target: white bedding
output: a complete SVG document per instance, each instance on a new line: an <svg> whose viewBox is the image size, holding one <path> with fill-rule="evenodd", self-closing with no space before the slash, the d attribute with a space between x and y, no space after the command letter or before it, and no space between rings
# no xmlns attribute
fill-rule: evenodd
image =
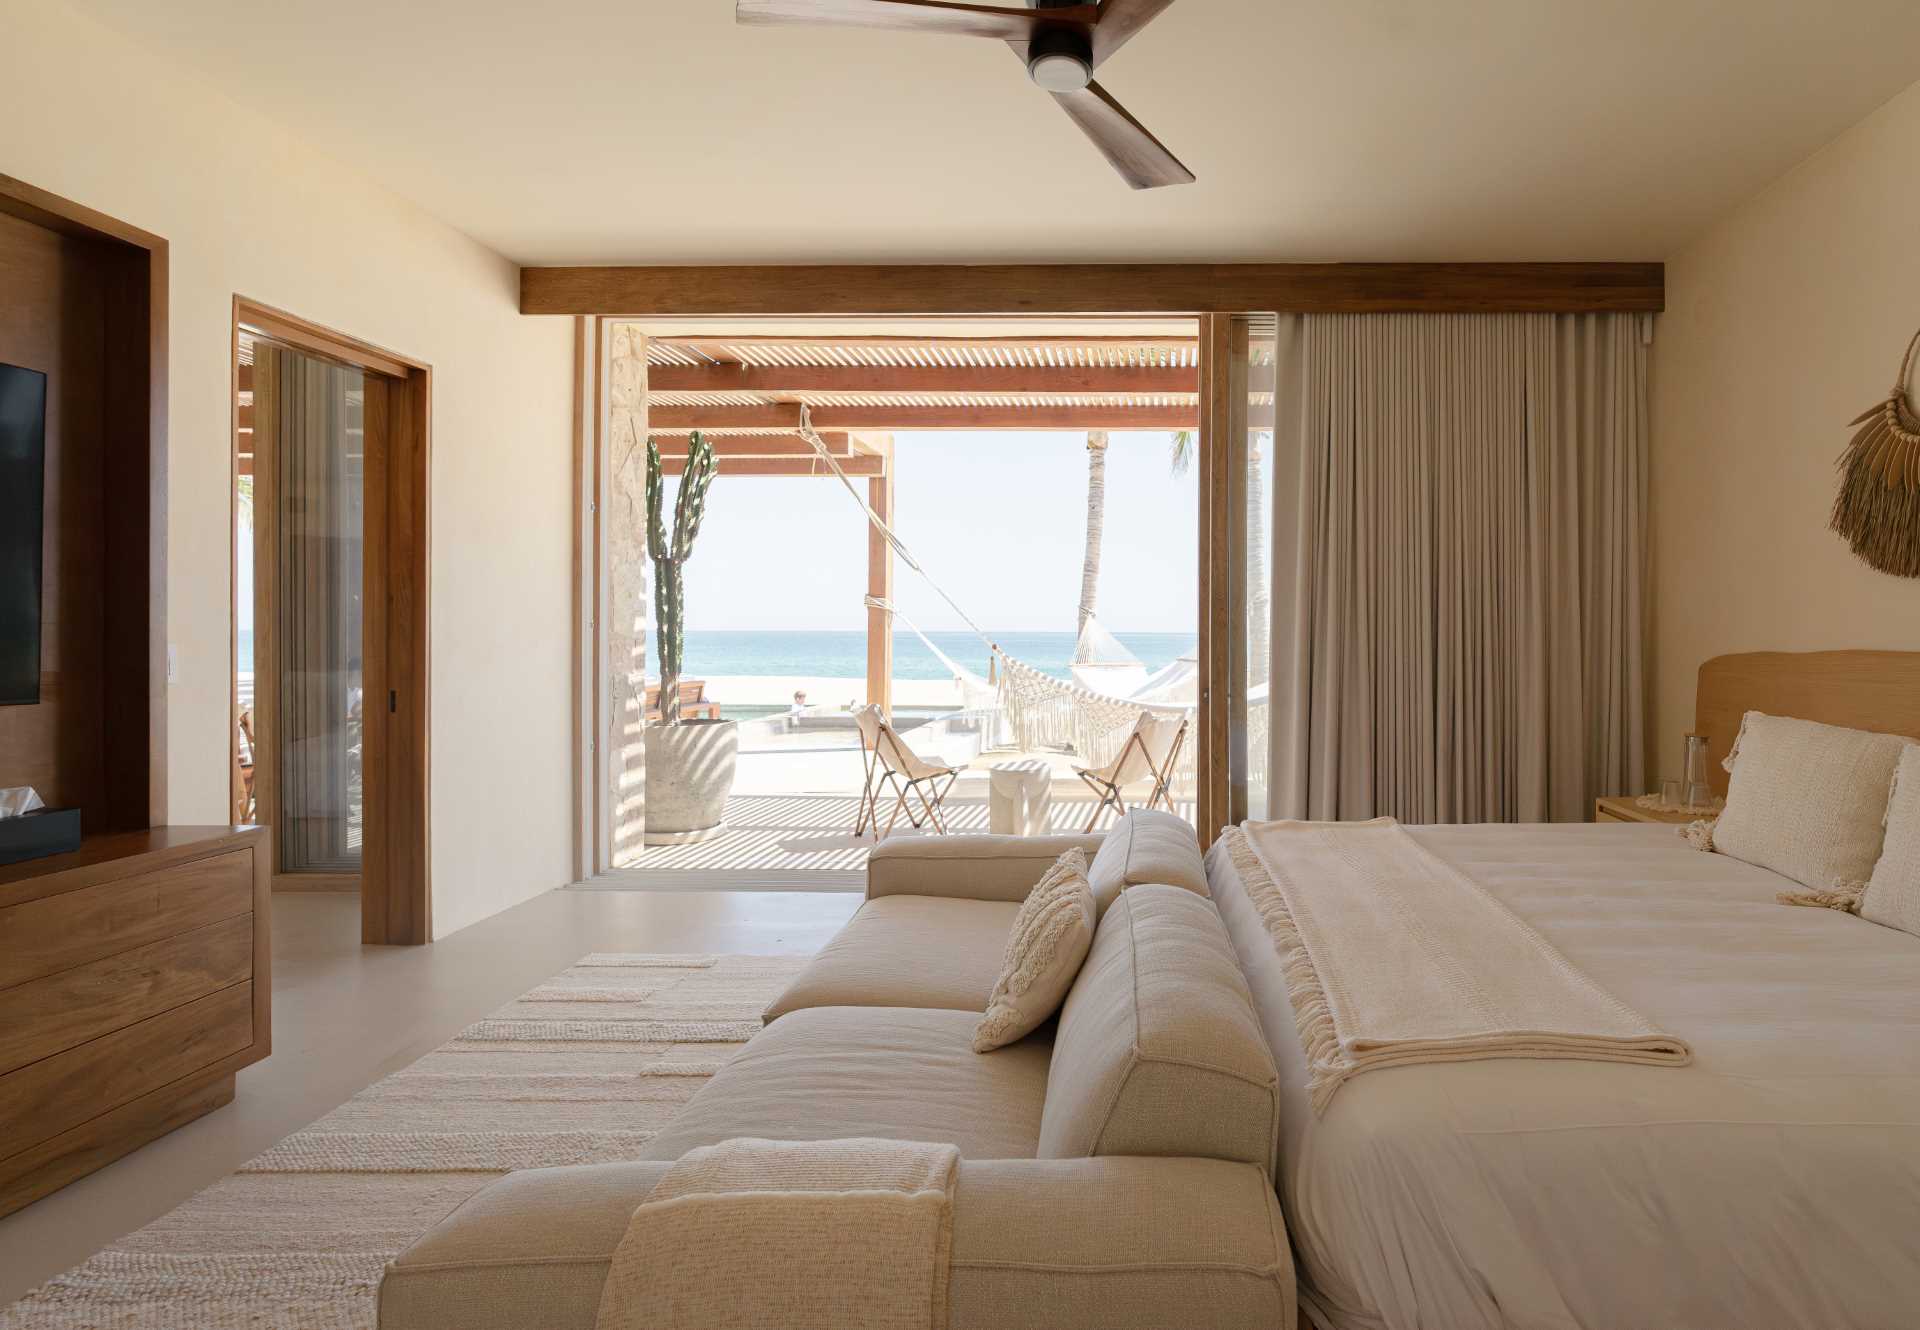
<svg viewBox="0 0 1920 1330"><path fill-rule="evenodd" d="M1284 1086L1279 1188L1301 1271L1303 1306L1328 1330L1559 1326L1726 1330L1912 1326L1920 1322L1920 939L1834 911L1784 908L1773 901L1786 879L1731 859L1690 851L1668 827L1566 826L1414 828L1417 839L1490 890L1610 992L1692 1045L1693 1065L1657 1068L1568 1061L1487 1061L1390 1068L1353 1079L1318 1120L1307 1105L1305 1066L1277 957L1224 852L1208 860L1217 902L1239 949Z"/></svg>

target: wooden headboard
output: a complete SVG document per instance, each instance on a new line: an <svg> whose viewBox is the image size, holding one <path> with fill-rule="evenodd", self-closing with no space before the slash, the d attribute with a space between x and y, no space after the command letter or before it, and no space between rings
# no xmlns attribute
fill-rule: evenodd
<svg viewBox="0 0 1920 1330"><path fill-rule="evenodd" d="M1695 731L1709 736L1710 778L1716 795L1725 795L1730 775L1720 766L1737 735L1745 712L1753 710L1851 728L1920 738L1920 652L1849 650L1802 653L1761 652L1721 656L1705 662L1698 674Z"/></svg>

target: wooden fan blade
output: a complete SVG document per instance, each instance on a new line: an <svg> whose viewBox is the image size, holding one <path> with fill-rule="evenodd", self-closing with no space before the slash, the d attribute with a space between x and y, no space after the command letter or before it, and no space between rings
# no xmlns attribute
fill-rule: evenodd
<svg viewBox="0 0 1920 1330"><path fill-rule="evenodd" d="M1003 7L936 0L736 0L736 22L751 25L820 25L928 32L1019 41L1030 40L1042 26L1077 26L1092 30L1102 7L1087 3L1049 10Z"/></svg>
<svg viewBox="0 0 1920 1330"><path fill-rule="evenodd" d="M1093 33L1092 64L1096 69L1172 4L1175 0L1104 0L1099 7L1099 19Z"/></svg>
<svg viewBox="0 0 1920 1330"><path fill-rule="evenodd" d="M1051 94L1132 188L1140 190L1194 182L1196 177L1097 83L1091 83L1080 92Z"/></svg>

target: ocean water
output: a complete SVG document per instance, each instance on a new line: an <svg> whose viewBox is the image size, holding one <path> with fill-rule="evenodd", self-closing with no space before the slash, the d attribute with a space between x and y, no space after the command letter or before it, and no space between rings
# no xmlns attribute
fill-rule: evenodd
<svg viewBox="0 0 1920 1330"><path fill-rule="evenodd" d="M687 631L683 674L696 678L740 676L801 676L859 679L866 673L866 634L859 631ZM1066 679L1077 639L1072 632L995 633L994 639L1006 653L1057 678ZM1195 650L1196 635L1175 633L1119 633L1114 636L1152 672ZM895 631L893 676L900 680L944 680L951 676L946 666L910 631ZM973 633L961 631L929 633L942 652L983 678L988 674L988 649Z"/></svg>
<svg viewBox="0 0 1920 1330"><path fill-rule="evenodd" d="M743 676L793 676L864 679L866 667L866 635L858 631L688 631L684 674L696 678ZM1055 677L1067 680L1077 637L1069 632L996 633L995 640L1012 656ZM1195 650L1198 639L1191 633L1119 633L1115 635L1152 673ZM950 673L914 633L896 631L894 678L902 680L946 680ZM945 654L984 678L988 672L987 650L971 632L937 632L929 634ZM239 635L239 669L252 669L252 633L244 630ZM656 659L648 663L657 672Z"/></svg>

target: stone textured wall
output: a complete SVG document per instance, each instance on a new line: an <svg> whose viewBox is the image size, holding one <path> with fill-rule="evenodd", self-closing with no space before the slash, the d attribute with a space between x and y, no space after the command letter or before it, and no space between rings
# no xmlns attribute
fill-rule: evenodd
<svg viewBox="0 0 1920 1330"><path fill-rule="evenodd" d="M640 860L645 829L646 777L644 722L644 697L650 608L645 489L647 360L644 336L629 324L611 323L609 333L607 446L611 465L605 512L609 574L610 730L607 752L611 813L611 866L624 868Z"/></svg>

